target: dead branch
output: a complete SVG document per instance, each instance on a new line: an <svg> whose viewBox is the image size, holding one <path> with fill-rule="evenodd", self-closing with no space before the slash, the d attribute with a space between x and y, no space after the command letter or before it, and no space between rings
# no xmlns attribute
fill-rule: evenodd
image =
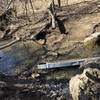
<svg viewBox="0 0 100 100"><path fill-rule="evenodd" d="M32 0L30 0L30 4L33 11L33 15L35 19L35 14L33 5Z"/></svg>
<svg viewBox="0 0 100 100"><path fill-rule="evenodd" d="M25 0L25 12L28 20L30 23L30 19L28 15L27 3L29 1Z"/></svg>
<svg viewBox="0 0 100 100"><path fill-rule="evenodd" d="M56 25L55 21L55 17L51 11L51 10L48 9L48 12L51 17L52 24L52 28L55 29Z"/></svg>
<svg viewBox="0 0 100 100"><path fill-rule="evenodd" d="M44 23L44 24L42 23L40 26L41 27L41 25L44 26L38 32L30 36L30 37L27 39L27 37L21 40L31 40L40 45L40 46L44 46L39 43L37 40L35 39L36 35L38 35L41 31L45 30L50 27L48 27L49 26L49 23ZM15 37L16 39L12 41L12 42L5 44L6 45L0 46L0 51L1 49L4 49L18 42L21 41L20 39L22 38L18 36L18 34L15 35ZM9 35L13 35L14 33L17 32L19 29L22 28L23 26L19 26L12 31L11 32ZM33 28L36 28L39 27L39 25L36 25ZM43 25L42 24L43 24Z"/></svg>
<svg viewBox="0 0 100 100"><path fill-rule="evenodd" d="M10 5L15 1L11 0L7 5L6 11L8 8L9 10Z"/></svg>
<svg viewBox="0 0 100 100"><path fill-rule="evenodd" d="M20 41L20 39L16 39L12 41L11 42L6 44L2 46L0 46L0 50L3 49L4 49Z"/></svg>

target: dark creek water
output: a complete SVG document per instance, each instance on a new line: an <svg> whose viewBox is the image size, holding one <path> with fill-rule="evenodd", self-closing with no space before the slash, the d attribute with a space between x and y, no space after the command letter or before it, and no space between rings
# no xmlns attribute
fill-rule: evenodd
<svg viewBox="0 0 100 100"><path fill-rule="evenodd" d="M0 71L6 74L15 74L15 71L18 69L16 68L17 66L20 67L18 65L22 64L25 59L23 56L23 58L18 56L17 53L13 54L9 54L13 52L11 52L7 53L7 52L0 51ZM21 55L20 54L20 56L21 56Z"/></svg>
<svg viewBox="0 0 100 100"><path fill-rule="evenodd" d="M0 71L3 72L8 72L11 68L12 70L12 65L13 67L16 62L15 58L10 55L5 53L2 51L0 51Z"/></svg>
<svg viewBox="0 0 100 100"><path fill-rule="evenodd" d="M4 49L5 50L0 50L0 72L2 72L9 75L14 75L21 72L22 71L26 70L26 67L28 70L28 67L33 67L34 65L35 63L36 65L36 61L39 55L40 57L44 54L45 54L44 50L40 48L40 46L35 45L37 44L32 43L28 43L27 42L26 47L21 43L17 44L12 46L12 47ZM77 69L78 68L67 68L66 70L64 69L58 69L53 71L49 71L49 74L47 76L48 79L52 79L51 78L55 79L59 79L66 78L67 79L71 77L76 73ZM29 47L30 45L31 44L34 46Z"/></svg>
<svg viewBox="0 0 100 100"><path fill-rule="evenodd" d="M31 67L35 67L33 66L37 64L36 63L41 59L42 61L42 56L44 56L46 52L45 51L42 47L41 49L41 46L36 44L37 43L32 42L28 42L24 44L22 43L18 43L10 47L0 51L0 72L2 72L6 74L13 75L18 74L16 73L21 73L22 71L27 70ZM51 78L56 79L60 79L64 78L68 79L74 75L75 75L76 71L77 73L78 68L68 68L66 69L61 70L63 69L51 71L48 72L50 72L47 77L49 79ZM61 58L57 60L67 59L74 56L75 58L75 52L74 52L70 54L69 53L69 58L67 54L67 58L65 57L64 59L64 56L60 57ZM83 53L85 52L77 52L80 53L79 56L82 54L87 55ZM46 60L49 60L53 57L47 57ZM53 59L56 60L56 58ZM0 44L1 46L1 42Z"/></svg>
<svg viewBox="0 0 100 100"><path fill-rule="evenodd" d="M30 48L28 49L27 50L28 44L26 48L22 43L18 43L10 47L3 50L0 50L0 72L2 72L6 74L13 75L11 74L15 74L20 71L25 69L26 65L27 67L29 63L30 64L36 60L36 57L31 58L30 56L32 55L33 50L31 49L30 51Z"/></svg>
<svg viewBox="0 0 100 100"><path fill-rule="evenodd" d="M44 57L43 59L44 55L46 55L46 51L39 45L33 42L29 42L31 41L28 42L24 44L22 42L15 44L12 46L3 50L0 50L0 72L2 72L6 74L13 75L14 75L21 72L25 70L27 70L31 67L36 67L37 62L42 61L40 60L47 61L51 60L51 59L55 60L59 59L58 60L70 59L74 57L77 57L76 53L76 51L71 53L68 55L64 55L59 58L53 58L52 56L48 57L47 55L45 60ZM77 72L78 68L68 68L66 69L65 69L61 70L63 69L58 70L50 71L49 75L47 77L48 79L53 78L53 79L57 78L55 79L67 78L67 79L71 77ZM87 57L88 57L88 53L89 55L90 53L80 50L81 51L77 52L78 53L78 57L83 56L82 58ZM99 54L100 50L100 49L92 50L95 52L91 53L92 54L96 56L98 56L95 54ZM4 43L0 43L1 46ZM95 53L96 50L97 53Z"/></svg>

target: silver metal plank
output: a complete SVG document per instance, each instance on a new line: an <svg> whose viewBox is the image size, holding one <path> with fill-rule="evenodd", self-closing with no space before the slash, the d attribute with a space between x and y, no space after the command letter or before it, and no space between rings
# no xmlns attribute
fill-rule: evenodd
<svg viewBox="0 0 100 100"><path fill-rule="evenodd" d="M57 68L66 67L73 66L77 66L84 62L85 61L94 61L100 59L100 57L96 57L92 58L78 59L67 60L63 60L52 62L46 62L45 64L41 64L37 65L38 69L48 69Z"/></svg>

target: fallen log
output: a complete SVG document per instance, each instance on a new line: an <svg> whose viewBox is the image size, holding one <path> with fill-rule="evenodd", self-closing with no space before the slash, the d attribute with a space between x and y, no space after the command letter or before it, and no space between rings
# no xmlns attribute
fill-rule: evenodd
<svg viewBox="0 0 100 100"><path fill-rule="evenodd" d="M15 40L11 41L11 42L6 44L2 46L0 46L0 50L8 47L20 41L21 40L20 37L16 36L18 35L16 33Z"/></svg>

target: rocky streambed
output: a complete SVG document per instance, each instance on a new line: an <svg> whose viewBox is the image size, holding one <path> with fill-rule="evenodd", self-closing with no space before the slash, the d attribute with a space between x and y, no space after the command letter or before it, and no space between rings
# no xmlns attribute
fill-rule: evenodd
<svg viewBox="0 0 100 100"><path fill-rule="evenodd" d="M69 87L68 82L69 81L63 80L48 80L41 78L43 79L28 80L30 79L26 80L21 80L21 79L17 81L15 85L11 86L12 87L2 86L2 88L0 90L0 94L1 100L34 100L32 99L39 100L70 100L71 96L70 98L69 92L68 85ZM1 86L2 85L5 84L0 82Z"/></svg>

